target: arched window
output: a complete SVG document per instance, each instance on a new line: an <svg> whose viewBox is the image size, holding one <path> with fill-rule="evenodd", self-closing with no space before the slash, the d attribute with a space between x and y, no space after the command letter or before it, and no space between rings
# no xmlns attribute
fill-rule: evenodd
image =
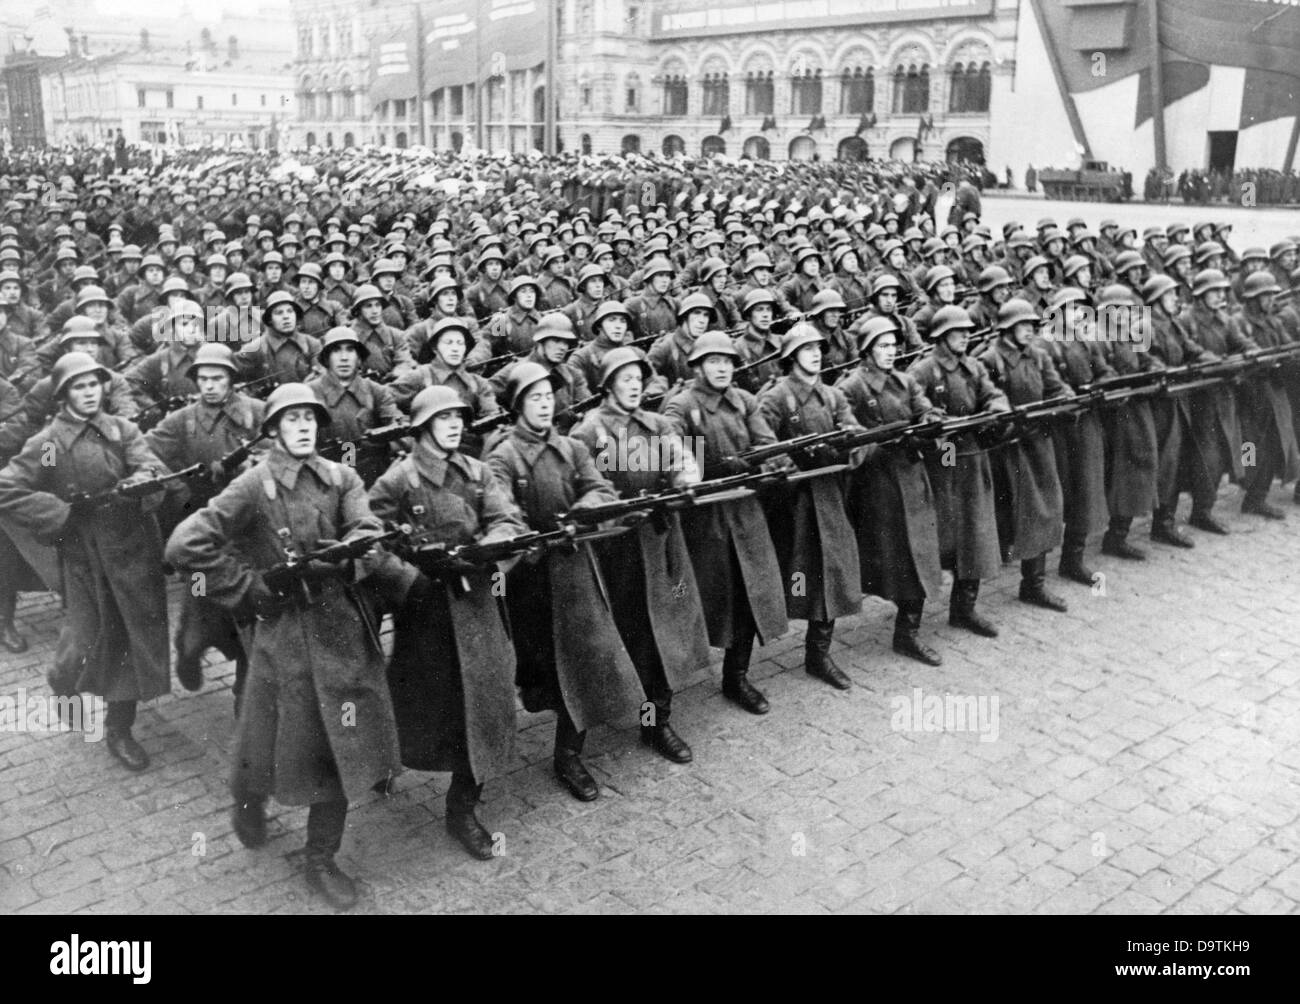
<svg viewBox="0 0 1300 1004"><path fill-rule="evenodd" d="M355 117L355 99L350 76L345 73L340 77L340 88L338 112L340 118L349 119Z"/></svg>
<svg viewBox="0 0 1300 1004"><path fill-rule="evenodd" d="M874 71L869 67L864 69L860 66L851 69L847 68L843 71L841 82L841 94L840 113L860 115L871 112L874 108L875 94Z"/></svg>
<svg viewBox="0 0 1300 1004"><path fill-rule="evenodd" d="M725 140L718 136L710 136L703 139L701 150L703 156L711 156L715 154L725 154L726 150L726 145Z"/></svg>
<svg viewBox="0 0 1300 1004"><path fill-rule="evenodd" d="M912 65L905 67L901 65L896 68L894 75L894 85L893 108L894 113L925 113L929 107L929 94L930 84L928 67Z"/></svg>
<svg viewBox="0 0 1300 1004"><path fill-rule="evenodd" d="M399 149L406 148L407 144L407 132L398 132L395 137L394 145Z"/></svg>
<svg viewBox="0 0 1300 1004"><path fill-rule="evenodd" d="M665 156L671 157L685 152L685 143L681 136L670 134L665 136L662 142L662 151Z"/></svg>
<svg viewBox="0 0 1300 1004"><path fill-rule="evenodd" d="M958 63L954 65L950 77L950 90L949 111L957 113L982 113L988 111L991 91L991 74L989 64L985 62L979 66L973 61L966 64Z"/></svg>
<svg viewBox="0 0 1300 1004"><path fill-rule="evenodd" d="M306 147L314 147L316 144L316 133L308 131L305 136L304 140Z"/></svg>
<svg viewBox="0 0 1300 1004"><path fill-rule="evenodd" d="M303 120L310 120L315 118L315 97L311 78L305 75L300 82L298 94L298 102L299 118Z"/></svg>
<svg viewBox="0 0 1300 1004"><path fill-rule="evenodd" d="M344 147L351 147L355 146L354 134L351 132L345 132L343 139L343 143Z"/></svg>
<svg viewBox="0 0 1300 1004"><path fill-rule="evenodd" d="M852 162L864 161L868 159L868 145L860 136L853 136L842 139L837 149L837 159L841 161Z"/></svg>
<svg viewBox="0 0 1300 1004"><path fill-rule="evenodd" d="M688 83L684 75L671 74L663 77L663 114L667 116L683 116L687 115L688 99Z"/></svg>
<svg viewBox="0 0 1300 1004"><path fill-rule="evenodd" d="M706 116L724 116L729 114L729 84L726 72L712 72L704 75L702 84L703 92L703 101L702 114Z"/></svg>
<svg viewBox="0 0 1300 1004"><path fill-rule="evenodd" d="M772 115L774 111L774 64L766 52L760 50L747 57L744 62L745 86L745 102L744 113L748 115Z"/></svg>
<svg viewBox="0 0 1300 1004"><path fill-rule="evenodd" d="M636 153L640 153L640 135L630 134L622 137L621 146L621 150L623 154Z"/></svg>
<svg viewBox="0 0 1300 1004"><path fill-rule="evenodd" d="M592 139L590 134L582 133L580 139L580 147L582 156L590 156L592 152Z"/></svg>
<svg viewBox="0 0 1300 1004"><path fill-rule="evenodd" d="M332 132L326 134L325 140L325 144L327 148L333 148L334 144L334 140Z"/></svg>
<svg viewBox="0 0 1300 1004"><path fill-rule="evenodd" d="M804 161L813 159L816 152L816 143L810 136L797 136L789 145L789 160Z"/></svg>
<svg viewBox="0 0 1300 1004"><path fill-rule="evenodd" d="M319 110L321 119L327 119L331 117L332 113L332 94L328 91L323 91L319 96Z"/></svg>
<svg viewBox="0 0 1300 1004"><path fill-rule="evenodd" d="M641 83L638 73L629 73L625 79L625 89L624 112L629 113L639 113L641 109Z"/></svg>
<svg viewBox="0 0 1300 1004"><path fill-rule="evenodd" d="M797 115L820 115L822 111L822 70L813 57L807 53L797 53L792 61L791 74L791 112Z"/></svg>
<svg viewBox="0 0 1300 1004"><path fill-rule="evenodd" d="M746 140L743 149L743 156L756 160L770 160L770 143L765 137L755 136Z"/></svg>

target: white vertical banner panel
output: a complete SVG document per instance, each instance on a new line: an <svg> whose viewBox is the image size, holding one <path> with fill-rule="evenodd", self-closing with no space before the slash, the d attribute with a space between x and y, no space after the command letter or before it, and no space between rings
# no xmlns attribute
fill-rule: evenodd
<svg viewBox="0 0 1300 1004"><path fill-rule="evenodd" d="M1210 98L1205 120L1202 128L1206 131L1236 131L1240 124L1246 72L1245 67L1211 65L1208 89Z"/></svg>

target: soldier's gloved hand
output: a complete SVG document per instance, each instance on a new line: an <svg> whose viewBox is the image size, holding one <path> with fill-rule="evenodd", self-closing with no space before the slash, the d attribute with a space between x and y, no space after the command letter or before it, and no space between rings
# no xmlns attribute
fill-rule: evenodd
<svg viewBox="0 0 1300 1004"><path fill-rule="evenodd" d="M273 587L268 584L264 575L256 572L246 596L247 602L258 619L264 619L276 616L284 610L285 606L284 596L278 594Z"/></svg>
<svg viewBox="0 0 1300 1004"><path fill-rule="evenodd" d="M782 454L765 461L761 466L763 471L773 473L777 473L781 472L788 473L792 472L798 469L794 460L787 454Z"/></svg>
<svg viewBox="0 0 1300 1004"><path fill-rule="evenodd" d="M280 565L267 570L258 576L258 581L272 594L279 596L287 596L292 592L298 581L298 575L295 569L288 566Z"/></svg>

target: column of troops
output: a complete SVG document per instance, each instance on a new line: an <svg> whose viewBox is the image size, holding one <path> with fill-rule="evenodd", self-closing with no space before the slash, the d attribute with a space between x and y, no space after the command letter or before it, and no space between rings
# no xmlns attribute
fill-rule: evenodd
<svg viewBox="0 0 1300 1004"><path fill-rule="evenodd" d="M54 695L106 699L106 747L127 770L146 770L150 758L132 733L137 704L169 692L172 667L185 689L200 690L208 648L236 662L233 831L248 848L266 843L266 800L308 807L306 881L334 906L352 905L357 888L335 862L349 804L405 769L451 772L445 825L474 857L491 858L494 839L475 814L484 782L511 768L518 693L526 710L555 712L554 774L576 799L596 800L600 790L580 758L590 727L638 718L643 743L675 764L693 760L672 716L673 694L723 650L722 693L749 714L767 714L769 702L747 677L752 651L804 620L806 674L838 690L852 685L832 655L833 627L872 594L896 605L893 651L933 666L942 660L920 637L925 604L942 600L942 570L949 570L948 623L989 638L999 629L976 605L981 583L1019 561L1021 602L1061 613L1067 603L1047 586L1050 551L1064 580L1092 585L1085 550L1100 537L1102 555L1140 562L1129 525L1150 514L1153 542L1192 548L1174 516L1181 491L1191 493L1191 527L1226 534L1212 510L1225 474L1244 487L1242 511L1281 520L1269 490L1296 475L1297 244L1234 250L1225 224L1147 228L1046 219L994 233L971 213L956 227L828 199L807 208L752 196L608 209L601 218L547 198L527 181L435 199L384 190L384 226L341 200L328 219L301 213L307 192L247 175L168 193L181 214L159 218L157 192L139 177L49 192L3 180L0 282L0 643L12 653L27 647L13 617L20 590L59 589L66 611L48 681ZM183 580L171 654L166 574Z"/></svg>

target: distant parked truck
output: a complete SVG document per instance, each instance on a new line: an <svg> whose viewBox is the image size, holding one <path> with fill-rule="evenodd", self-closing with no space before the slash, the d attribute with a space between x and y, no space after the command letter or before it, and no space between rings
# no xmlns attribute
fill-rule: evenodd
<svg viewBox="0 0 1300 1004"><path fill-rule="evenodd" d="M1133 196L1131 173L1110 169L1108 163L1103 161L1085 160L1080 170L1041 169L1038 179L1047 198L1081 201L1126 201Z"/></svg>

